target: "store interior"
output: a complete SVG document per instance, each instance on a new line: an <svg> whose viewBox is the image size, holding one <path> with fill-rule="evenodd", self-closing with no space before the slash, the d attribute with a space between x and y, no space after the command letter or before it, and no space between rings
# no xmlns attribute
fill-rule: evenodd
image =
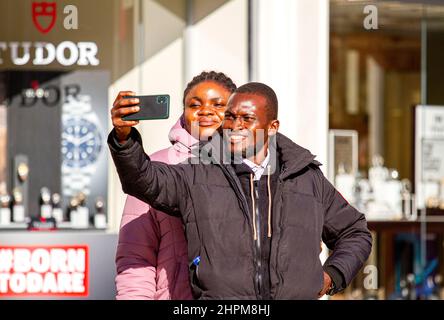
<svg viewBox="0 0 444 320"><path fill-rule="evenodd" d="M331 152L342 161L336 160L331 173L337 187L348 200L366 214L369 226L374 236L374 247L371 257L352 286L335 299L443 299L444 251L443 243L444 227L444 182L441 169L443 156L440 144L441 135L429 137L420 130L435 125L439 128L444 100L441 80L437 73L444 71L444 61L439 57L444 41L444 5L438 1L376 1L378 14L378 28L366 30L363 26L362 1L331 1L330 20L330 80L329 124L331 139ZM429 123L425 113L436 112L436 123ZM341 150L352 150L354 157L341 155Z"/></svg>

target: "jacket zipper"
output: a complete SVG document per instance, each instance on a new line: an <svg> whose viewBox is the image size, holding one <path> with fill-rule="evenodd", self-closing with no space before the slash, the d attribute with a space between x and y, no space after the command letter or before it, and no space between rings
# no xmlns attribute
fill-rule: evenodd
<svg viewBox="0 0 444 320"><path fill-rule="evenodd" d="M255 252L256 258L256 266L257 268L255 277L256 283L258 289L259 297L263 298L263 278L262 270L263 272L262 265L262 260L261 237L261 224L260 217L259 204L258 181L254 181L254 190L253 190L255 198L256 203L255 208L255 219L256 223L257 237L255 242L256 248Z"/></svg>
<svg viewBox="0 0 444 320"><path fill-rule="evenodd" d="M230 170L226 167L224 165L220 165L220 166L222 170L227 176L229 180L233 185L233 186L237 192L236 193L240 198L243 209L246 216L246 219L251 223L252 223L249 211L250 212L246 198L239 181L234 173L230 172ZM257 252L256 247L254 243L253 237L251 237L253 244L254 252L253 256L254 264L257 265ZM255 281L255 286L256 296L260 299L260 295L258 286L257 277L257 271L254 279Z"/></svg>

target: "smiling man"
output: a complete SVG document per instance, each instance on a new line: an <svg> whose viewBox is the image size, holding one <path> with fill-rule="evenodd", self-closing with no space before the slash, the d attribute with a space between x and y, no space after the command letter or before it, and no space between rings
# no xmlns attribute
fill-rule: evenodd
<svg viewBox="0 0 444 320"><path fill-rule="evenodd" d="M363 265L371 251L371 238L364 215L348 204L323 175L314 155L279 133L278 101L273 89L261 83L249 83L238 88L229 100L223 125L224 146L229 152L231 161L226 163L217 157L218 153L207 153L213 164L182 164L173 166L151 161L143 150L141 138L136 129L132 129L128 137L120 138L114 133L123 125L121 121L110 134L108 142L124 191L171 215L181 214L187 236L190 267L190 278L194 297L202 299L314 299L326 293L333 294L345 288ZM333 251L323 266L319 258L319 244L321 240ZM201 150L219 150L217 142L221 136L216 135ZM121 108L121 116L134 112L131 108Z"/></svg>

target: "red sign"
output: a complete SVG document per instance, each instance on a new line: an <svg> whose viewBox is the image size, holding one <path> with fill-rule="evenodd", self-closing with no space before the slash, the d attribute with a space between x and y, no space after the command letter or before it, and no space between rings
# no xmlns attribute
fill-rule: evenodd
<svg viewBox="0 0 444 320"><path fill-rule="evenodd" d="M89 261L88 246L84 245L60 245L24 246L19 245L15 246L0 246L0 297L5 296L88 296L89 271Z"/></svg>
<svg viewBox="0 0 444 320"><path fill-rule="evenodd" d="M56 19L56 3L54 2L48 3L50 2L32 2L32 16L34 24L38 30L42 33L46 33L50 31L53 27L55 23Z"/></svg>

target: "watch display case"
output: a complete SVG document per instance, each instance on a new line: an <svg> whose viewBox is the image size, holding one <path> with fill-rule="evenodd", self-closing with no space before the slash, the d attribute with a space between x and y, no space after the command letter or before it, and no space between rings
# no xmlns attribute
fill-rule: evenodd
<svg viewBox="0 0 444 320"><path fill-rule="evenodd" d="M95 229L94 218L97 209L96 202L98 198L107 199L108 164L106 151L107 123L108 111L103 107L108 105L106 92L109 82L109 72L97 70L64 72L16 71L0 72L8 83L4 108L0 110L0 147L6 150L0 157L0 171L2 179L0 186L4 189L3 193L14 197L9 208L12 212L7 228L26 229L29 218L55 218L58 229ZM77 209L79 220L71 221L69 211L71 199L83 195L82 203ZM99 213L106 216L106 206L102 205ZM106 229L106 223L101 222L100 229ZM6 221L6 209L4 216Z"/></svg>

